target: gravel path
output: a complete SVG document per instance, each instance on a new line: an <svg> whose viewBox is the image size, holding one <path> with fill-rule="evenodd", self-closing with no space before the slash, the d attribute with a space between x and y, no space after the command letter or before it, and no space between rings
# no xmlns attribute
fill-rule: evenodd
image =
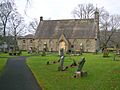
<svg viewBox="0 0 120 90"><path fill-rule="evenodd" d="M0 90L42 90L35 79L33 75L25 63L26 57L24 57L20 56L22 57L9 58L7 64L3 73L1 77L0 78Z"/></svg>

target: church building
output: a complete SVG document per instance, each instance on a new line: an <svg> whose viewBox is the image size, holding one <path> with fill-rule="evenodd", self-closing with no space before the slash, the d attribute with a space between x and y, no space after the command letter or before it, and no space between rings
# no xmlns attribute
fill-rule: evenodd
<svg viewBox="0 0 120 90"><path fill-rule="evenodd" d="M39 51L43 51L43 50L46 46L48 52L49 51L58 51L62 48L63 48L65 52L70 51L68 50L74 49L74 51L80 51L81 49L81 47L84 52L94 52L99 49L99 13L96 9L95 13L94 18L88 19L75 19L57 20L43 20L43 17L40 17L40 21L36 32L34 38L30 39L35 41L32 41L34 46L31 46L31 44L28 44L26 49L30 48L30 47L38 49ZM18 40L18 45L22 50L22 46L21 44L23 43L23 39L22 38ZM24 40L26 40L25 37Z"/></svg>

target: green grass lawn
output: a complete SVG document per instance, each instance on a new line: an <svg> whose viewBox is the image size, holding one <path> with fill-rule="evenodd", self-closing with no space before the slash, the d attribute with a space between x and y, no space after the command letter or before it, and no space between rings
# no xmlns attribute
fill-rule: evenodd
<svg viewBox="0 0 120 90"><path fill-rule="evenodd" d="M5 65L7 61L7 58L0 58L0 76L2 72Z"/></svg>
<svg viewBox="0 0 120 90"><path fill-rule="evenodd" d="M66 55L64 65L66 66L71 64L72 63L72 59L75 59L77 62L81 60L79 59L84 56L86 58L86 62L84 66L83 70L88 72L88 76L87 77L77 78L73 78L73 76L76 70L77 70L77 66L76 68L68 68L68 70L66 71L57 71L59 64L46 65L47 60L48 61L52 61L51 62L56 60L56 62L59 58L56 54L52 55L48 55L44 57L40 56L37 56L29 57L27 61L28 66L30 67L36 78L41 86L44 90L120 90L120 59L118 56L118 61L113 61L113 58L112 53L109 58L104 58L103 59L102 54L95 55L93 54L88 53L90 54L84 54L81 56L70 56Z"/></svg>
<svg viewBox="0 0 120 90"><path fill-rule="evenodd" d="M19 55L16 55L10 56L9 53L0 53L0 57L6 57L6 58L18 56ZM35 55L35 53L31 54L30 54L26 51L22 51L22 54L19 56L30 56Z"/></svg>

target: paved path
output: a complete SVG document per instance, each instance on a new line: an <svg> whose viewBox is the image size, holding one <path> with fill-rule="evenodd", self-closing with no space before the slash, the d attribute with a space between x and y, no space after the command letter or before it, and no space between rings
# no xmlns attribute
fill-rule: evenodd
<svg viewBox="0 0 120 90"><path fill-rule="evenodd" d="M25 59L27 58L24 57L17 57L13 58L9 58L7 64L5 68L5 71L4 71L2 76L0 78L0 90L42 90L39 86L31 72L25 63Z"/></svg>

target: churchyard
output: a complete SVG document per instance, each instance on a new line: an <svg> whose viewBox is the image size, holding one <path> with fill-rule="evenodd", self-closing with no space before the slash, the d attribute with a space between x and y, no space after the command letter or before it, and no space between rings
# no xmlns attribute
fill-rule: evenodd
<svg viewBox="0 0 120 90"><path fill-rule="evenodd" d="M21 55L22 56L29 56L26 63L32 72L40 86L44 89L42 90L119 90L120 88L120 54L117 52L111 52L108 54L108 52L99 53L83 53L79 55L65 54L58 55L58 53L43 52L46 54L44 56L42 52L39 54L35 55L35 53L30 53L23 51ZM17 55L9 55L9 53L0 53L0 76L4 70L7 60L7 58L12 57L17 57ZM109 55L105 56L106 53Z"/></svg>
<svg viewBox="0 0 120 90"><path fill-rule="evenodd" d="M45 56L33 56L28 58L27 60L27 64L30 68L35 76L35 77L40 85L44 90L120 90L120 57L118 56L116 56L115 60L113 60L114 56L114 54L113 53L109 53L108 57L103 57L103 54L101 53L96 54L90 53L83 53L82 55L78 56L73 56L66 54L64 56L64 63L61 64L60 60L59 62L60 56L58 56L58 53L50 53L52 54L48 54ZM83 71L88 72L86 73L88 74L83 77L79 76L80 77L73 77L76 75L76 71L77 71L81 70L81 69L78 69L81 58L82 58L85 57L85 62L82 68L82 72ZM75 61L77 64L77 66L71 66L71 64ZM59 65L60 66L63 65L63 70L58 70ZM64 68L68 67L67 68L67 69Z"/></svg>

